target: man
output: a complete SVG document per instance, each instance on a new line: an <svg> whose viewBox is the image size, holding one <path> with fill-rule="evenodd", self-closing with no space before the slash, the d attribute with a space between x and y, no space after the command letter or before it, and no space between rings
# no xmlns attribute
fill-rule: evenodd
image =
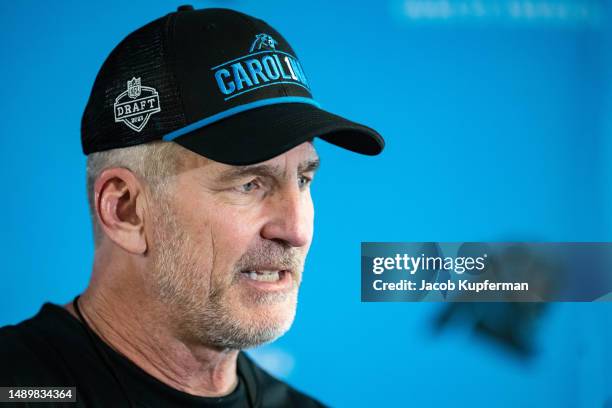
<svg viewBox="0 0 612 408"><path fill-rule="evenodd" d="M311 96L308 80L296 55L282 36L261 20L227 9L196 10L186 5L130 34L113 50L98 73L82 121L82 147L87 157L88 190L95 237L95 255L91 281L85 292L63 308L47 303L33 319L0 330L0 386L43 386L76 387L77 405L91 407L316 407L322 404L267 374L240 350L271 342L286 332L293 322L304 263L312 239L314 211L309 188L319 162L312 140L316 137L362 154L377 155L385 144L376 131L321 110Z"/></svg>

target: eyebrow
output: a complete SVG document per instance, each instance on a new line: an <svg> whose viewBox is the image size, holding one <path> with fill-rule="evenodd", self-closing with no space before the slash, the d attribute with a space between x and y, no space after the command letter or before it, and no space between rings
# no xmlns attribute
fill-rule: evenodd
<svg viewBox="0 0 612 408"><path fill-rule="evenodd" d="M275 178L279 179L283 177L284 173L281 167L277 165L275 166L264 164L255 165L237 166L222 173L219 177L219 181L227 183L231 182L246 176L255 175L262 177ZM298 173L314 172L320 167L320 158L303 161L298 167Z"/></svg>
<svg viewBox="0 0 612 408"><path fill-rule="evenodd" d="M298 173L302 173L313 172L317 170L320 166L320 159L317 157L316 159L312 159L301 163L298 167Z"/></svg>

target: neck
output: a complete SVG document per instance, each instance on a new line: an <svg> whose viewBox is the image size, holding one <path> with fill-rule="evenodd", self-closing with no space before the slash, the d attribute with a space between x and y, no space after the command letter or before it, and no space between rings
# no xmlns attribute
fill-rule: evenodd
<svg viewBox="0 0 612 408"><path fill-rule="evenodd" d="M104 342L152 376L175 389L194 395L210 397L228 395L237 385L238 381L236 371L238 350L223 350L182 340L172 329L171 318L161 305L157 305L141 293L130 293L126 288L131 287L124 282L116 287L102 285L93 278L91 284L79 299L79 307L86 322L91 328ZM71 304L65 306L74 316L78 318ZM105 276L94 271L94 275Z"/></svg>

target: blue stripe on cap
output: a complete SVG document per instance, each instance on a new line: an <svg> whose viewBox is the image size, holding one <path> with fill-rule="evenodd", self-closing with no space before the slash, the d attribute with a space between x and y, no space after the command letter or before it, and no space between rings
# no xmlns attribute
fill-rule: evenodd
<svg viewBox="0 0 612 408"><path fill-rule="evenodd" d="M285 103L303 103L312 105L319 108L320 106L317 102L310 98L305 97L287 96L285 97L269 98L248 103L238 106L229 109L203 119L197 121L191 124L165 135L162 139L165 141L171 141L178 137L205 126L220 120L245 111L269 105Z"/></svg>

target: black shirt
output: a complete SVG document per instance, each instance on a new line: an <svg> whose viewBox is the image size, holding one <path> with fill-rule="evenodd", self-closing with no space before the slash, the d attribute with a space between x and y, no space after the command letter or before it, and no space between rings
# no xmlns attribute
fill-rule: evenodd
<svg viewBox="0 0 612 408"><path fill-rule="evenodd" d="M87 407L132 407L145 408L162 407L239 408L312 407L324 407L321 403L273 377L258 366L244 353L240 352L238 358L238 372L239 384L233 392L224 397L200 397L177 390L156 379L110 347L89 329L62 307L47 302L36 316L16 325L0 328L0 386L76 387L77 403L45 403L44 406Z"/></svg>

